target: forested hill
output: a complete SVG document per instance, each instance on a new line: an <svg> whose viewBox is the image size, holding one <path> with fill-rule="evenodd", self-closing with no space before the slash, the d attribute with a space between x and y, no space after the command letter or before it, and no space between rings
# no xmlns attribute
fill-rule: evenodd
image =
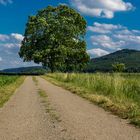
<svg viewBox="0 0 140 140"><path fill-rule="evenodd" d="M18 73L17 74L21 73L22 75L22 73L33 74L42 74L47 72L47 70L40 66L33 66L31 67L27 67L13 68L1 70L0 73L14 73L12 74L16 73L14 74Z"/></svg>
<svg viewBox="0 0 140 140"><path fill-rule="evenodd" d="M140 51L134 50L124 49L119 51L118 51L105 56L99 57L100 58L95 58L91 59L90 63L87 68L88 73L89 72L101 71L108 72L106 71L111 71L113 70L112 65L113 64L117 62L122 63L124 63L126 67L126 71L129 72L140 72Z"/></svg>

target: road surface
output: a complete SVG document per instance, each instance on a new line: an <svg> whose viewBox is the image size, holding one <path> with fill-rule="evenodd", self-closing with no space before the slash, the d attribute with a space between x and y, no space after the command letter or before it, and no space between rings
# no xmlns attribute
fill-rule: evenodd
<svg viewBox="0 0 140 140"><path fill-rule="evenodd" d="M21 86L11 98L5 105L4 107L0 109L0 140L140 140L140 130L127 123L127 121L123 120L100 108L92 104L88 101L68 91L54 85L39 77L37 77L38 85L33 82L32 77L27 77L23 84ZM44 90L48 97L49 106L55 110L55 114L59 117L59 121L52 119L50 114L46 113L46 109L42 100L38 93L39 89Z"/></svg>

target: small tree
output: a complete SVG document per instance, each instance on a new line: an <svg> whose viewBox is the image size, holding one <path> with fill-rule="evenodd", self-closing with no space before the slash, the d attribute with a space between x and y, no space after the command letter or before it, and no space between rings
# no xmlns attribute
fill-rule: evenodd
<svg viewBox="0 0 140 140"><path fill-rule="evenodd" d="M124 63L114 63L116 64L112 64L113 70L116 72L123 72L126 68Z"/></svg>
<svg viewBox="0 0 140 140"><path fill-rule="evenodd" d="M84 18L78 13L74 10L65 5L61 5L57 7L48 6L48 7L44 9L39 11L36 16L30 16L27 23L23 42L22 40L22 45L19 53L20 57L24 59L24 61L33 61L36 63L42 63L42 65L46 67L46 66L50 68L52 72L57 71L55 70L64 71L75 71L82 70L86 65L89 60L89 56L86 52L86 43L84 39L84 38L86 31L86 22Z"/></svg>

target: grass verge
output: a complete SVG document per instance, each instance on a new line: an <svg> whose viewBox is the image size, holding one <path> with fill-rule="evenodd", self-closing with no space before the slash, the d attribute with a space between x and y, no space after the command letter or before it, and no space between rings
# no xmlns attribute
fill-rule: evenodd
<svg viewBox="0 0 140 140"><path fill-rule="evenodd" d="M35 76L32 76L32 79L37 87L38 84L38 81Z"/></svg>
<svg viewBox="0 0 140 140"><path fill-rule="evenodd" d="M4 103L6 103L13 94L18 87L22 84L25 78L24 76L0 76L0 107L3 107Z"/></svg>
<svg viewBox="0 0 140 140"><path fill-rule="evenodd" d="M53 121L56 120L54 121L61 122L60 118L54 109L52 108L48 99L48 97L45 91L41 89L40 90L39 88L38 93L42 99L42 102L45 107L46 111L46 113L48 113Z"/></svg>
<svg viewBox="0 0 140 140"><path fill-rule="evenodd" d="M138 74L104 74L100 73L94 74L75 74L73 73L71 74L55 73L53 74L49 74L46 76L41 76L45 79L51 82L56 85L61 86L84 98L85 98L94 103L102 107L106 110L110 111L114 114L119 116L122 118L130 120L130 124L131 123L139 127L140 127L140 79L140 75Z"/></svg>

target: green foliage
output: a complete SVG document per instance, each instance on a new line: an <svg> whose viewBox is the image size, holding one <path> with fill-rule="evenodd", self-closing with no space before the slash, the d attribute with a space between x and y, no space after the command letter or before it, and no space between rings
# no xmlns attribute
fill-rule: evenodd
<svg viewBox="0 0 140 140"><path fill-rule="evenodd" d="M24 39L22 42L22 45L19 53L20 57L24 59L24 61L32 61L32 60L36 63L42 63L43 66L46 66L50 68L52 72L55 71L75 71L82 70L86 65L89 59L89 57L86 52L86 43L84 39L84 36L86 32L86 22L84 18L78 13L74 10L65 5L61 5L57 7L48 6L48 7L44 9L39 11L36 16L30 16L27 23L25 32Z"/></svg>
<svg viewBox="0 0 140 140"><path fill-rule="evenodd" d="M126 64L120 63L114 63L113 65L112 63L113 70L116 72L124 72L126 68L125 65Z"/></svg>
<svg viewBox="0 0 140 140"><path fill-rule="evenodd" d="M125 68L126 66L125 72L140 72L140 51L133 50L129 50L125 49L123 50L122 50L112 53L108 55L97 58L95 58L91 59L91 60L86 69L86 71L91 72L99 71L102 72L109 72L113 71L112 63L113 65L116 62L125 64Z"/></svg>
<svg viewBox="0 0 140 140"><path fill-rule="evenodd" d="M104 73L90 74L79 74L71 73L73 74L53 73L55 74L51 74L47 75L47 80L53 81L58 84L65 87L66 88L79 95L91 101L116 114L122 117L123 118L129 118L132 123L137 125L140 126L140 78L140 74L122 74L116 73L108 74L110 73L102 74Z"/></svg>

